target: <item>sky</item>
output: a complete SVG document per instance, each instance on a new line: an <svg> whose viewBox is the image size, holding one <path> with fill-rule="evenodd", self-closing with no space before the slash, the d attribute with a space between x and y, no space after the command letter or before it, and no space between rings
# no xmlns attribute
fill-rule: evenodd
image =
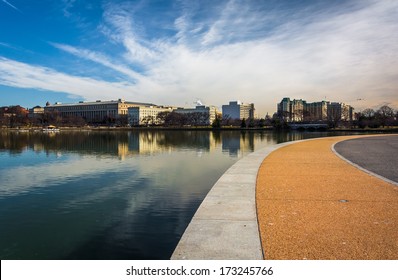
<svg viewBox="0 0 398 280"><path fill-rule="evenodd" d="M257 118L276 112L276 104L286 97L314 102L323 100L348 103L358 111L368 108L378 108L384 104L398 110L398 1L392 0L227 0L169 1L153 0L127 1L105 0L0 0L0 106L19 105L29 108L47 103L126 99L124 100L187 107L194 107L197 100L206 105L221 106L235 100L255 105Z"/></svg>

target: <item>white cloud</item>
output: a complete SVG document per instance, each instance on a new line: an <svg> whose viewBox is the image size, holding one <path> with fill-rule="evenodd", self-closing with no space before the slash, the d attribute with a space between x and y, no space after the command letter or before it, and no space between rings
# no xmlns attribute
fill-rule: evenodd
<svg viewBox="0 0 398 280"><path fill-rule="evenodd" d="M144 99L140 93L138 93L134 85L130 83L113 83L85 77L74 76L61 73L49 68L38 66L34 66L0 57L0 83L9 86L24 88L32 88L41 90L45 90L57 92L64 92L72 95L75 97L79 96L89 100L100 99L113 99L119 97L123 97L127 99Z"/></svg>
<svg viewBox="0 0 398 280"><path fill-rule="evenodd" d="M137 34L139 31L139 27L135 25L130 12L129 11L130 6L124 7L127 5L117 5L109 4L106 9L104 13L104 18L105 22L111 26L109 27L105 27L105 30L112 30L112 33L108 33L115 41L122 43L127 51L125 58L132 63L137 63L142 64L147 63L153 60L156 56L156 49L153 49L145 45L146 41L141 39Z"/></svg>
<svg viewBox="0 0 398 280"><path fill-rule="evenodd" d="M51 43L54 47L74 55L81 58L95 62L112 69L117 71L129 77L135 81L139 79L145 79L142 75L131 69L126 66L118 64L112 62L112 58L106 56L106 55L92 51L86 50L63 44Z"/></svg>

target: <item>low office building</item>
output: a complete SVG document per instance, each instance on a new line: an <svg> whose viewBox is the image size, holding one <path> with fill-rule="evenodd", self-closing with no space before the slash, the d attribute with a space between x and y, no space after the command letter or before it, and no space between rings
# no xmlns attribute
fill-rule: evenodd
<svg viewBox="0 0 398 280"><path fill-rule="evenodd" d="M216 118L217 113L217 109L215 106L211 106L199 105L194 108L179 108L172 111L179 114L185 114L190 115L191 119L189 122L190 125L211 125Z"/></svg>
<svg viewBox="0 0 398 280"><path fill-rule="evenodd" d="M254 117L254 111L255 111L253 103L249 104L245 104L239 101L233 101L229 102L229 105L222 105L222 115L223 119L249 119L249 118L253 119Z"/></svg>
<svg viewBox="0 0 398 280"><path fill-rule="evenodd" d="M140 106L138 107L132 107L128 108L128 121L129 125L133 126L146 125L154 125L152 124L158 125L163 123L164 119L158 117L159 113L166 112L172 112L174 108L173 107L151 106Z"/></svg>
<svg viewBox="0 0 398 280"><path fill-rule="evenodd" d="M44 109L45 112L57 112L63 117L81 117L88 122L100 122L112 120L116 120L122 117L127 117L128 112L128 108L132 107L143 106L152 106L155 104L135 102L130 102L120 99L116 101L104 101L98 100L95 102L82 102L70 104L63 104L58 102L51 106L47 101L46 107Z"/></svg>
<svg viewBox="0 0 398 280"><path fill-rule="evenodd" d="M34 107L30 109L29 108L29 112L28 117L31 118L36 118L41 117L44 113L44 108L39 106L36 106Z"/></svg>

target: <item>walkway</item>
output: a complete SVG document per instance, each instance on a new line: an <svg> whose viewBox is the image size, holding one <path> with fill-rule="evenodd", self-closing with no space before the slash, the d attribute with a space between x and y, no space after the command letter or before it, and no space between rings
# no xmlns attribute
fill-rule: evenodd
<svg viewBox="0 0 398 280"><path fill-rule="evenodd" d="M398 187L398 136L390 135L384 135L386 136L370 137L363 137L340 142L335 145L335 150L346 159L373 173L380 175L396 184Z"/></svg>
<svg viewBox="0 0 398 280"><path fill-rule="evenodd" d="M300 142L285 146L275 151L265 158L258 172L256 197L258 218L263 252L265 259L361 259L398 259L398 187L363 172L340 158L330 149L336 142L359 137L357 136L324 138Z"/></svg>
<svg viewBox="0 0 398 280"><path fill-rule="evenodd" d="M202 203L185 231L172 256L171 259L189 259L187 260L200 259L210 260L219 259L255 259L259 260L263 259L258 227L255 203L255 192L257 172L264 158L264 152L268 153L276 148L269 148L261 152L255 152L245 157L237 162L230 168L223 175L212 188Z"/></svg>

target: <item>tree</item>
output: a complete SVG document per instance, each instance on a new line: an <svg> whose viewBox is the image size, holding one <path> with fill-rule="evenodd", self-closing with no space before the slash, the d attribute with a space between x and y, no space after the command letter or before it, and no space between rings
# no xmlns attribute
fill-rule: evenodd
<svg viewBox="0 0 398 280"><path fill-rule="evenodd" d="M187 124L187 118L186 114L182 114L174 112L172 112L166 116L165 121L165 125L168 126L183 126L183 125Z"/></svg>
<svg viewBox="0 0 398 280"><path fill-rule="evenodd" d="M368 119L373 118L375 114L375 111L373 109L367 108L368 109L364 109L361 113L361 115Z"/></svg>
<svg viewBox="0 0 398 280"><path fill-rule="evenodd" d="M165 124L166 119L169 114L171 114L171 112L167 111L162 111L164 112L159 112L156 117L156 123L161 124Z"/></svg>
<svg viewBox="0 0 398 280"><path fill-rule="evenodd" d="M0 108L0 123L3 125L7 126L14 127L22 125L27 125L29 122L28 114L28 110L18 105L15 106L5 107Z"/></svg>
<svg viewBox="0 0 398 280"><path fill-rule="evenodd" d="M191 112L193 113L183 114L186 115L187 123L188 124L196 126L203 125L208 125L209 115L208 113L202 112Z"/></svg>
<svg viewBox="0 0 398 280"><path fill-rule="evenodd" d="M128 116L126 115L120 115L116 120L117 125L123 126L127 126L128 122Z"/></svg>
<svg viewBox="0 0 398 280"><path fill-rule="evenodd" d="M143 122L145 126L149 126L154 124L155 122L155 120L153 116L147 116L143 118L142 121Z"/></svg>
<svg viewBox="0 0 398 280"><path fill-rule="evenodd" d="M255 123L253 118L249 118L249 122L248 127L251 128L255 127Z"/></svg>
<svg viewBox="0 0 398 280"><path fill-rule="evenodd" d="M221 122L219 118L218 117L217 115L212 124L213 129L214 128L221 128Z"/></svg>
<svg viewBox="0 0 398 280"><path fill-rule="evenodd" d="M394 110L388 106L386 105L385 105L381 107L380 108L376 113L377 118L380 120L380 124L384 127L386 125L388 126L392 124L394 120Z"/></svg>
<svg viewBox="0 0 398 280"><path fill-rule="evenodd" d="M241 128L246 128L246 121L244 117L241 122Z"/></svg>
<svg viewBox="0 0 398 280"><path fill-rule="evenodd" d="M261 128L263 128L265 125L265 121L262 117L259 121L258 119L258 123L257 126Z"/></svg>

